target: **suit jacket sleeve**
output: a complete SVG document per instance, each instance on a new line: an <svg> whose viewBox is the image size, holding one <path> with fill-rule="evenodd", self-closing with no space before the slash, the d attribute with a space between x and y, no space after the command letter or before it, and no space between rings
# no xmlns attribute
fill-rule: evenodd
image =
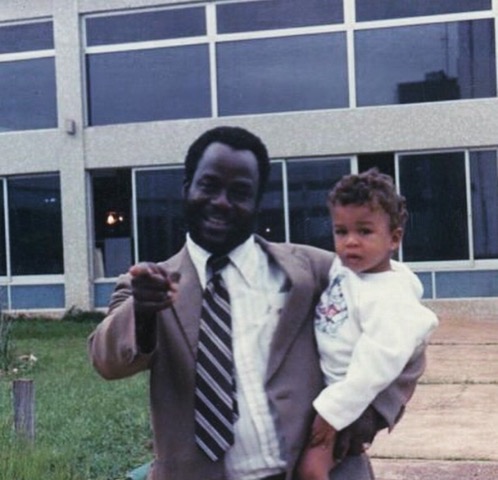
<svg viewBox="0 0 498 480"><path fill-rule="evenodd" d="M88 344L90 357L95 368L101 376L107 379L115 379L130 376L140 371L147 369L153 352L145 354L140 351L137 345L134 308L131 290L130 276L126 274L119 277L115 290L111 298L108 314L104 320L99 324L89 337Z"/></svg>
<svg viewBox="0 0 498 480"><path fill-rule="evenodd" d="M425 347L421 352L408 363L398 378L387 388L376 397L372 405L376 410L385 420L390 431L402 417L406 405L414 393L418 380L422 375L425 369L426 363Z"/></svg>

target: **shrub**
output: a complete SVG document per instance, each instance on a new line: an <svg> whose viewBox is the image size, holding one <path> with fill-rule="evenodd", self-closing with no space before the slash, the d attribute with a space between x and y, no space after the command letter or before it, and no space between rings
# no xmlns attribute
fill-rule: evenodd
<svg viewBox="0 0 498 480"><path fill-rule="evenodd" d="M0 374L7 373L12 365L13 360L14 356L13 352L12 329L12 318L0 312Z"/></svg>

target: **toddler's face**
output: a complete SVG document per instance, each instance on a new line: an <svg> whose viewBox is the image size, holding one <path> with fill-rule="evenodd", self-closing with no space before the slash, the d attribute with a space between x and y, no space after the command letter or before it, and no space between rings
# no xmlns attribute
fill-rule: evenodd
<svg viewBox="0 0 498 480"><path fill-rule="evenodd" d="M390 259L393 253L399 246L402 236L402 229L398 228L394 230L390 230L390 219L388 214L379 207L373 208L371 204L359 205L351 204L347 205L336 205L331 208L331 212L336 252L344 265L357 273L376 273L390 270Z"/></svg>

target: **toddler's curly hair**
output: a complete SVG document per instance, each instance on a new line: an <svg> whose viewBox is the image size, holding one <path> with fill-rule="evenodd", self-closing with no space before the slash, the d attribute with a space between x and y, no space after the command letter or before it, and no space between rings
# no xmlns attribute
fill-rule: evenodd
<svg viewBox="0 0 498 480"><path fill-rule="evenodd" d="M374 209L379 207L389 215L391 231L400 227L404 229L408 216L405 197L397 193L394 184L393 179L388 175L379 172L378 168L372 168L359 174L353 174L344 176L329 192L327 200L329 207L339 205L343 206L348 205L369 205Z"/></svg>

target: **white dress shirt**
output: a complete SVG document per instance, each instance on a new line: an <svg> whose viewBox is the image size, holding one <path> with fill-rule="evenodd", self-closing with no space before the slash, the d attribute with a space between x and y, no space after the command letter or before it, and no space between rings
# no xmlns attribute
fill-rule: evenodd
<svg viewBox="0 0 498 480"><path fill-rule="evenodd" d="M268 364L270 344L278 322L280 311L285 302L286 295L283 291L286 277L279 267L268 261L267 255L252 237L229 253L230 263L221 271L231 299L233 351L235 364L239 417L234 426L235 442L226 454L225 461L228 478L232 480L255 480L285 471L285 462L264 386L264 381ZM197 245L187 235L187 247L198 274L202 287L206 285L206 262L211 254Z"/></svg>

